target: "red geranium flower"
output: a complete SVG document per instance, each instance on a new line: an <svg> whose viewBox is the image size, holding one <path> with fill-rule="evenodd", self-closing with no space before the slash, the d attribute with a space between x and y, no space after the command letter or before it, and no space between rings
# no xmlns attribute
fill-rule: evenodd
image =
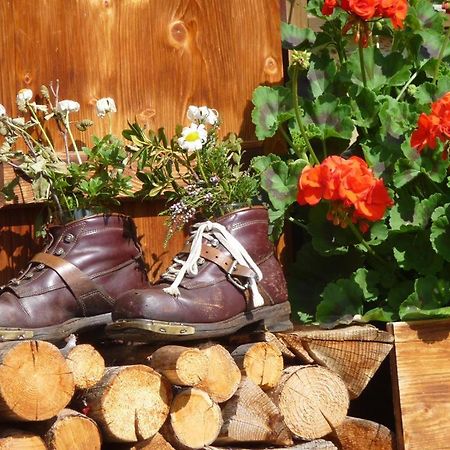
<svg viewBox="0 0 450 450"><path fill-rule="evenodd" d="M336 224L346 228L349 220L359 224L361 231L365 232L368 228L367 221L376 221L382 218L387 208L394 205L382 180L375 178L371 170L363 159L356 157L345 159L339 156L329 156L321 164L314 167L305 167L299 179L298 203L302 205L316 205L321 200L330 201L330 209L326 218Z"/></svg>

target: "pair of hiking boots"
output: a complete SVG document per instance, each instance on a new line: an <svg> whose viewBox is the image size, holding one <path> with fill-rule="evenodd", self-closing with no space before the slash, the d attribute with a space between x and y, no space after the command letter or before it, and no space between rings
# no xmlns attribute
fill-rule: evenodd
<svg viewBox="0 0 450 450"><path fill-rule="evenodd" d="M159 340L171 341L201 339L228 335L250 324L273 332L291 329L290 311L285 280L280 265L274 255L273 246L268 237L268 211L262 207L250 207L237 210L221 217L215 222L203 222L195 224L186 243L169 268L153 286L148 283L143 256L136 235L135 227L131 218L117 214L92 216L60 226L51 226L48 231L49 241L43 251L34 256L20 276L8 282L0 291L0 341L31 339L59 341L71 334L102 326L109 337L144 342Z"/></svg>

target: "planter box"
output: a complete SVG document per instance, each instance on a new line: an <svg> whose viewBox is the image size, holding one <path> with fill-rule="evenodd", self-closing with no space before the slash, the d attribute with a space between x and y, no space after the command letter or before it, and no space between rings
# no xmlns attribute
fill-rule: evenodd
<svg viewBox="0 0 450 450"><path fill-rule="evenodd" d="M394 406L396 421L396 432L398 443L398 450L450 449L450 343L450 320L426 320L406 323L402 322L388 324L388 330L393 335L395 341L394 350L391 354L391 364Z"/></svg>

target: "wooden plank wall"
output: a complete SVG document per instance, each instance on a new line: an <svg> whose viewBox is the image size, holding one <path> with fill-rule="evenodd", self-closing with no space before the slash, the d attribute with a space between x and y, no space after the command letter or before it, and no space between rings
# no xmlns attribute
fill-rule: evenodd
<svg viewBox="0 0 450 450"><path fill-rule="evenodd" d="M250 116L252 91L257 85L278 83L282 78L282 63L279 26L280 0L38 0L1 0L0 5L0 51L2 66L0 81L0 101L10 114L16 111L15 96L20 88L28 87L37 92L41 84L60 81L60 97L76 100L82 105L78 118L91 118L97 121L92 133L100 135L109 131L109 125L95 118L94 107L96 99L106 96L114 97L118 108L112 123L113 132L119 135L129 120L137 119L152 128L163 126L171 133L177 123L186 123L185 112L189 104L205 104L218 110L223 120L222 133L238 132L249 148L258 146ZM0 210L0 283L8 280L27 260L34 251L32 229L38 207L8 206ZM181 237L174 238L167 249L161 247L165 231L163 218L156 216L163 206L160 202L137 204L125 202L123 210L135 217L147 256L166 264L180 244Z"/></svg>

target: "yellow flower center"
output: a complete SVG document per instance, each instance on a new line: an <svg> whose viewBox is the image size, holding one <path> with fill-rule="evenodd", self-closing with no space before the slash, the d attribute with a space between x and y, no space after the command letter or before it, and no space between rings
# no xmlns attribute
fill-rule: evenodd
<svg viewBox="0 0 450 450"><path fill-rule="evenodd" d="M185 141L192 142L196 141L200 139L200 135L199 135L198 131L193 131L191 132L185 136Z"/></svg>

